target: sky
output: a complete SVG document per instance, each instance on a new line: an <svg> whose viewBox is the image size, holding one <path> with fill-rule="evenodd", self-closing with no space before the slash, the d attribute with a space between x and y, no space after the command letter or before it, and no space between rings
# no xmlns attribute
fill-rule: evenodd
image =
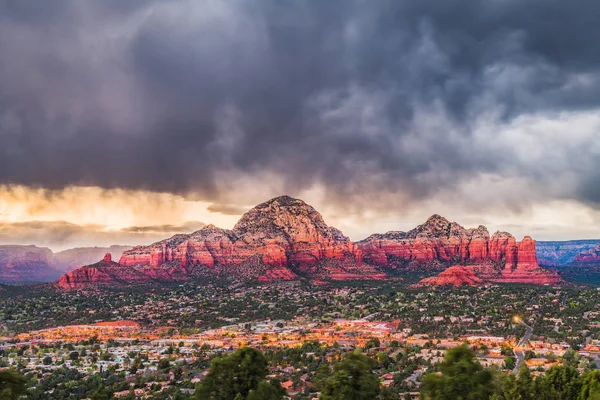
<svg viewBox="0 0 600 400"><path fill-rule="evenodd" d="M57 250L75 246L149 243L177 233L193 231L209 223L230 229L245 210L272 197L285 194L304 199L322 213L326 221L357 241L375 232L411 229L435 212L470 228L484 223L490 231L506 230L520 237L528 234L539 240L600 238L600 29L600 4L595 0L419 0L254 0L172 0L158 1L0 0L0 244L38 244Z"/></svg>

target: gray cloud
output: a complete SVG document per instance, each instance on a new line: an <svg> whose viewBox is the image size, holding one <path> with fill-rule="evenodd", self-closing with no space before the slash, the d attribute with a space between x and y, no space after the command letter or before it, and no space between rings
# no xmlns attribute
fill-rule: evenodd
<svg viewBox="0 0 600 400"><path fill-rule="evenodd" d="M122 232L143 233L188 233L196 231L207 225L199 221L189 221L181 225L174 225L168 224L152 226L134 226L121 229Z"/></svg>
<svg viewBox="0 0 600 400"><path fill-rule="evenodd" d="M124 228L119 230L107 230L105 226L97 224L78 225L64 221L28 221L19 223L0 222L0 244L32 244L49 247L56 251L72 247L93 245L98 246L148 244L163 239L168 236L181 233L189 233L202 228L205 224L198 221L190 221L180 225L137 226Z"/></svg>
<svg viewBox="0 0 600 400"><path fill-rule="evenodd" d="M225 215L232 215L236 216L245 213L249 209L246 207L240 206L233 204L223 204L213 203L208 206L207 209L209 212L218 213Z"/></svg>
<svg viewBox="0 0 600 400"><path fill-rule="evenodd" d="M320 183L338 202L359 198L377 202L377 193L403 193L410 201L430 197L484 173L529 180L531 189L519 193L517 203L531 197L575 198L600 205L600 151L593 146L594 135L581 136L569 145L569 136L549 138L543 132L529 144L549 153L533 159L520 153L514 136L498 137L523 116L550 119L597 109L600 104L600 51L595 45L600 39L600 4L596 1L531 0L373 1L206 1L86 2L58 0L43 6L37 1L0 1L0 132L0 182L59 188L69 185L96 185L181 193L216 202L231 202L227 177L249 177L268 172L281 178L290 195ZM271 183L260 182L268 193Z"/></svg>

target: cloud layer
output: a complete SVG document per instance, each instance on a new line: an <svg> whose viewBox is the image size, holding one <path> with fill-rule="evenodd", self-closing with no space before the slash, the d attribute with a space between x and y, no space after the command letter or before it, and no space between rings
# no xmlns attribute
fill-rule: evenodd
<svg viewBox="0 0 600 400"><path fill-rule="evenodd" d="M216 204L211 211L226 215L240 213L244 207L284 192L297 196L317 189L329 203L346 208L389 210L450 198L465 210L516 209L546 201L574 201L596 209L600 204L600 145L598 141L600 96L600 4L594 0L567 2L560 0L489 0L275 1L117 1L89 2L58 0L46 5L32 0L0 2L0 183L61 190L72 185L171 193Z"/></svg>

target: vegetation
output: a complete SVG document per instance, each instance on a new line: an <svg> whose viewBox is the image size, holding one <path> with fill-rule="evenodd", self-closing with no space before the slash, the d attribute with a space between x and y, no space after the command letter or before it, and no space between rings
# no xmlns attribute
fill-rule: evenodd
<svg viewBox="0 0 600 400"><path fill-rule="evenodd" d="M467 400L486 399L490 397L495 391L492 373L488 370L484 369L475 359L475 354L465 346L459 346L448 351L445 359L439 366L439 373L431 373L424 378L423 385L421 392L424 398L428 399L451 400Z"/></svg>
<svg viewBox="0 0 600 400"><path fill-rule="evenodd" d="M17 372L13 370L0 370L0 399L6 400L17 399L26 392L26 379L21 375Z"/></svg>
<svg viewBox="0 0 600 400"><path fill-rule="evenodd" d="M357 352L353 352L345 356L343 360L333 365L333 373L329 375L329 371L325 372L328 376L323 379L321 386L321 394L320 399L325 400L371 400L377 397L380 392L380 384L376 375L372 372L376 365L374 361L364 355Z"/></svg>
<svg viewBox="0 0 600 400"><path fill-rule="evenodd" d="M277 382L268 382L264 379L268 375L267 361L262 352L252 348L242 348L231 354L213 360L208 374L196 390L196 399L201 400L277 400L282 399L286 392Z"/></svg>
<svg viewBox="0 0 600 400"><path fill-rule="evenodd" d="M483 368L474 358L474 353L468 348L462 346L449 350L444 361L440 364L438 370L425 376L421 393L422 399L443 400L449 399L464 400L535 400L539 399L550 400L595 400L600 399L600 371L595 370L589 371L582 375L571 365L558 365L551 367L544 375L539 375L534 379L529 369L524 364L520 369L517 376L500 374L496 371Z"/></svg>

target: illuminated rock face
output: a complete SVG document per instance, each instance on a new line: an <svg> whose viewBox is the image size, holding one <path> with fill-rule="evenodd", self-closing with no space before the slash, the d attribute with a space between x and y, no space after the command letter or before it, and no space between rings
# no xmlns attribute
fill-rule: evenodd
<svg viewBox="0 0 600 400"><path fill-rule="evenodd" d="M385 234L375 234L357 244L366 262L398 271L411 272L433 272L444 269L450 265L467 265L476 266L472 272L482 279L494 282L544 284L551 284L560 282L559 276L538 266L535 249L535 241L526 236L522 242L517 242L513 236L505 232L497 232L490 236L484 225L474 229L467 229L438 215L433 215L423 224L408 232L389 232Z"/></svg>
<svg viewBox="0 0 600 400"><path fill-rule="evenodd" d="M436 276L423 279L417 284L420 286L456 286L456 287L464 285L475 286L483 284L485 281L477 276L472 268L467 266L452 266L447 269Z"/></svg>
<svg viewBox="0 0 600 400"><path fill-rule="evenodd" d="M96 272L87 271L81 275L72 274L68 284L64 281L62 287L84 288L86 283L78 284L78 277L89 282L103 284L105 278L102 273L114 276L116 281L124 281L123 276L143 274L150 280L184 281L202 275L232 276L262 282L282 281L301 278L335 280L370 280L385 279L386 275L373 266L363 263L361 253L356 246L338 230L327 225L320 214L313 207L300 200L285 195L260 204L245 214L231 231L209 225L189 235L181 234L148 246L139 246L124 252L117 265L121 268L102 269Z"/></svg>
<svg viewBox="0 0 600 400"><path fill-rule="evenodd" d="M338 230L327 225L320 214L304 201L286 196L281 196L261 204L244 214L231 231L209 225L194 233L177 235L148 246L138 246L124 252L118 264L107 259L64 276L58 284L64 288L83 288L89 285L115 284L190 280L200 277L225 277L236 280L267 282L306 279L315 281L352 280L386 280L390 273L442 270L451 265L474 265L476 277L486 280L502 282L553 283L559 279L539 268L535 255L535 242L529 238L518 244L510 234L498 232L490 237L486 228L466 229L437 215L432 216L426 223L408 232L392 232L374 235L358 243L353 243Z"/></svg>
<svg viewBox="0 0 600 400"><path fill-rule="evenodd" d="M177 235L171 238L146 247L137 247L124 253L119 263L124 266L147 265L157 267L166 263L177 263L183 266L198 265L221 271L231 269L257 256L262 264L267 267L262 275L255 277L261 281L284 280L296 279L299 275L313 276L328 273L320 268L323 262L338 261L338 267L347 272L348 278L372 278L362 273L372 274L374 278L383 278L371 267L362 265L361 254L353 243L338 230L325 224L321 215L312 207L300 200L285 195L261 204L244 214L232 230L219 229L211 224L190 235Z"/></svg>

